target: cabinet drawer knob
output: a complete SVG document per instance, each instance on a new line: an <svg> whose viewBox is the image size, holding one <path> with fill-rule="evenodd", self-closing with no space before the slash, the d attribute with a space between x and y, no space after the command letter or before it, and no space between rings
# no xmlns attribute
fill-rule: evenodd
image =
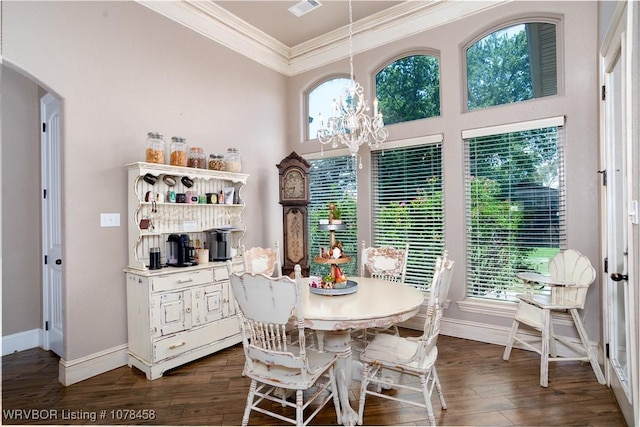
<svg viewBox="0 0 640 427"><path fill-rule="evenodd" d="M193 281L193 279L191 278L188 278L184 279L180 279L179 278L178 283L187 283Z"/></svg>
<svg viewBox="0 0 640 427"><path fill-rule="evenodd" d="M191 307L187 307L185 310L186 313L191 313Z"/></svg>
<svg viewBox="0 0 640 427"><path fill-rule="evenodd" d="M183 341L181 343L177 344L173 344L169 346L169 349L174 349L185 345L187 343Z"/></svg>

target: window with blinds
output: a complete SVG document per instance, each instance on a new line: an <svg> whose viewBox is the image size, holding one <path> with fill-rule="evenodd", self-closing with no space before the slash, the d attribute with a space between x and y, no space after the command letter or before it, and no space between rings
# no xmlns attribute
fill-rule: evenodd
<svg viewBox="0 0 640 427"><path fill-rule="evenodd" d="M329 231L319 230L319 219L329 219L329 204L334 203L341 212L341 218L345 226L344 230L335 231L336 240L342 242L344 253L352 257L352 261L346 264L341 264L340 267L347 276L357 276L357 258L358 250L356 216L357 190L357 178L356 171L353 166L353 160L351 156L325 157L313 160L308 160L311 165L310 176L310 202L308 206L309 254L311 275L322 275L329 273L330 265L314 263L313 259L320 254L322 248L329 249L330 243Z"/></svg>
<svg viewBox="0 0 640 427"><path fill-rule="evenodd" d="M522 284L516 280L515 275L518 271L532 271L545 274L549 260L566 246L564 163L564 143L563 118L554 118L502 127L511 129L483 129L463 132L465 147L466 218L467 230L467 296L489 299L515 300L515 294L522 291Z"/></svg>
<svg viewBox="0 0 640 427"><path fill-rule="evenodd" d="M385 246L402 247L407 241L409 245L409 254L405 282L423 290L429 290L436 258L444 252L444 226L442 168L442 146L441 141L437 143L402 148L386 149L372 152L372 243L368 246Z"/></svg>

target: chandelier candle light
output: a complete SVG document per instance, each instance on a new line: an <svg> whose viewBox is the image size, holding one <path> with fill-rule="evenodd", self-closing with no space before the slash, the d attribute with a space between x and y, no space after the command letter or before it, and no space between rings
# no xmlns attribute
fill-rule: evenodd
<svg viewBox="0 0 640 427"><path fill-rule="evenodd" d="M352 5L351 0L349 0L349 46L350 74L351 86L344 89L339 101L334 98L332 104L332 116L326 120L319 113L320 125L317 136L321 144L331 143L332 148L336 148L341 144L347 147L354 161L354 167L357 161L359 148L363 143L377 146L386 140L388 133L384 126L382 113L378 111L378 99L374 99L374 109L373 116L369 115L370 108L364 97L364 88L355 81L353 71L353 28ZM362 168L362 162L360 157L359 168Z"/></svg>

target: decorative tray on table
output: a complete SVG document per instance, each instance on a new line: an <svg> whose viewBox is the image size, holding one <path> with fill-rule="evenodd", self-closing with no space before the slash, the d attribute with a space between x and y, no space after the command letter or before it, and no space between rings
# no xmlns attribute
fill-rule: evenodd
<svg viewBox="0 0 640 427"><path fill-rule="evenodd" d="M314 287L310 285L309 288L310 292L315 294L322 295L327 295L331 296L344 295L354 293L357 291L357 282L348 280L344 287L336 288L328 288Z"/></svg>

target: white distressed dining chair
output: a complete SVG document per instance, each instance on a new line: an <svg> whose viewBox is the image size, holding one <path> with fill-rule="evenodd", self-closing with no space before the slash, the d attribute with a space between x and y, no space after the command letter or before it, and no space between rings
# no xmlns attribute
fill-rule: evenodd
<svg viewBox="0 0 640 427"><path fill-rule="evenodd" d="M277 277L282 276L282 268L278 241L276 241L273 248L253 247L247 250L243 244L242 249L242 253L245 271L255 273L253 274L262 273L271 276Z"/></svg>
<svg viewBox="0 0 640 427"><path fill-rule="evenodd" d="M240 273L234 272L231 262L227 262L231 286L241 324L242 341L245 357L243 375L251 379L242 425L247 426L251 410L300 426L307 425L328 402L333 401L337 416L337 424L341 423L338 395L334 368L337 357L334 353L325 353L305 347L304 313L301 298L301 269L299 265L294 267L295 280L287 276L271 277L264 274ZM287 326L292 317L296 323L295 333L298 344L289 344ZM295 398L293 402L286 399L287 394L283 390L295 391ZM288 408L294 408L295 417L287 416Z"/></svg>
<svg viewBox="0 0 640 427"><path fill-rule="evenodd" d="M389 246L373 247L367 247L365 241L362 241L361 246L360 277L367 276L393 282L404 283L406 274L407 263L409 252L409 243L405 243L404 248L397 248ZM379 332L390 332L396 335L400 335L396 324L385 327L379 327L369 328L359 331L355 331L353 337L356 342L360 342L367 343L369 336L373 336Z"/></svg>
<svg viewBox="0 0 640 427"><path fill-rule="evenodd" d="M365 241L361 242L361 250L360 276L363 277L367 274L371 277L394 282L404 283L406 274L406 270L409 251L409 243L405 243L404 248L397 248L388 246L378 247L366 247Z"/></svg>
<svg viewBox="0 0 640 427"><path fill-rule="evenodd" d="M256 274L261 273L269 276L276 277L282 276L282 268L278 241L277 240L272 248L253 247L247 250L243 244L242 249L244 267L244 271ZM308 329L306 331L307 339L320 342L320 338L317 338L314 332ZM289 325L286 330L290 333L289 337L291 341L295 343L297 339L291 332L295 329L295 326Z"/></svg>
<svg viewBox="0 0 640 427"><path fill-rule="evenodd" d="M605 385L605 379L598 363L596 354L589 344L589 340L577 310L584 308L588 288L595 279L596 273L588 258L577 251L569 249L559 253L549 262L549 276L526 272L515 275L524 282L524 293L516 295L519 302L503 356L504 361L509 359L514 342L529 350L536 352L541 356L540 369L540 386L548 387L548 366L550 361L589 361L599 383ZM576 343L554 333L554 315L565 311L569 312L580 341ZM521 324L528 325L540 334L532 339L531 331L520 333L519 328ZM558 356L557 342L563 344L568 352L565 356ZM536 288L543 287L548 291L544 294L536 293Z"/></svg>
<svg viewBox="0 0 640 427"><path fill-rule="evenodd" d="M358 414L358 424L362 425L365 405L367 395L372 395L424 408L431 425L435 425L435 417L431 401L433 389L437 389L442 409L447 407L435 366L438 353L436 344L440 329L442 314L451 280L454 262L446 258L446 251L444 258L438 257L436 261L424 326L423 333L419 338L403 337L387 334L377 334L360 355L360 360L363 364ZM401 389L421 393L423 399L420 401L392 392L382 390ZM413 381L404 381L406 376L419 378L419 385ZM400 375L388 375L389 371Z"/></svg>

